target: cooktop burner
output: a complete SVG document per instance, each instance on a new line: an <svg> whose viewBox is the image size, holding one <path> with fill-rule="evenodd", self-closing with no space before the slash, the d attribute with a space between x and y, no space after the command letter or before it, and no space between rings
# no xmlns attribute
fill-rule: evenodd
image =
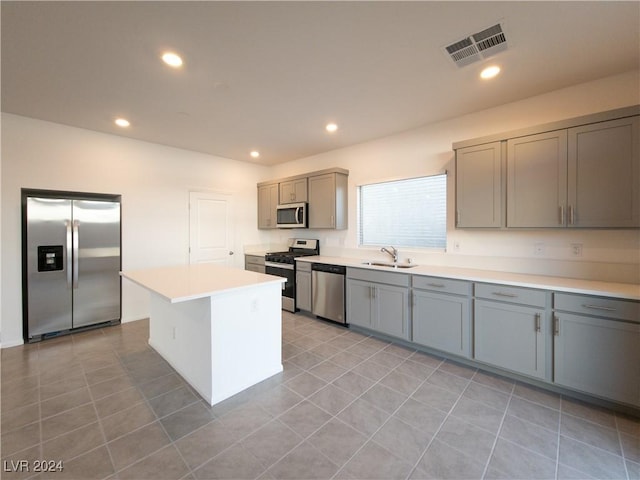
<svg viewBox="0 0 640 480"><path fill-rule="evenodd" d="M295 264L294 258L302 256L319 255L319 240L299 239L293 239L289 239L289 251L270 252L265 255L265 260L271 262Z"/></svg>

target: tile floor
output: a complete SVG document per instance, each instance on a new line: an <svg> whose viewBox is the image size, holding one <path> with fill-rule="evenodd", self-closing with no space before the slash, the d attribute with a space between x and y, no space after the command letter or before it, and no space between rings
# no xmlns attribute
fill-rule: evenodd
<svg viewBox="0 0 640 480"><path fill-rule="evenodd" d="M640 479L640 421L411 350L304 316L283 312L283 344L284 372L212 408L202 401L147 344L148 321L141 321L2 350L2 412L1 416L2 478L198 479L243 478L279 479L334 478L388 479L467 478L577 479L581 478ZM44 474L34 472L35 460L63 461L63 472ZM23 460L31 471L16 472Z"/></svg>

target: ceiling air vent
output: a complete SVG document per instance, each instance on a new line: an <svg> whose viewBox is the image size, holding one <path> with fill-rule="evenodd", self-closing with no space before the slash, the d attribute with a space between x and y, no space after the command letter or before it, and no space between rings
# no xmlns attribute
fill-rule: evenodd
<svg viewBox="0 0 640 480"><path fill-rule="evenodd" d="M458 67L463 67L476 62L490 57L497 53L507 49L506 36L500 23L476 33L472 34L452 44L444 47L448 55Z"/></svg>

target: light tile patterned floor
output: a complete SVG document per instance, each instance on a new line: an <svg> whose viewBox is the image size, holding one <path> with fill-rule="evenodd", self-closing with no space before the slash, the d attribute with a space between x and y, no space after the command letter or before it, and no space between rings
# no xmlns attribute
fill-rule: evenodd
<svg viewBox="0 0 640 480"><path fill-rule="evenodd" d="M346 478L375 479L479 478L566 479L587 478L640 479L640 421L380 340L301 315L283 312L283 348L285 372L211 408L147 345L148 321L141 321L2 350L2 478L190 479L255 478L267 479ZM43 475L33 471L34 460L63 460L64 471ZM15 472L21 464L26 459L31 471Z"/></svg>

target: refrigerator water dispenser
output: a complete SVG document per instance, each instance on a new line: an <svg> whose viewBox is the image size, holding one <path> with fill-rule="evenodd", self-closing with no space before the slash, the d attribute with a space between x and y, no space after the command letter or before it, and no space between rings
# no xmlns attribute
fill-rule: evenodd
<svg viewBox="0 0 640 480"><path fill-rule="evenodd" d="M40 272L56 271L63 270L63 245L58 245L56 246L37 246L37 254L38 262L37 271Z"/></svg>

